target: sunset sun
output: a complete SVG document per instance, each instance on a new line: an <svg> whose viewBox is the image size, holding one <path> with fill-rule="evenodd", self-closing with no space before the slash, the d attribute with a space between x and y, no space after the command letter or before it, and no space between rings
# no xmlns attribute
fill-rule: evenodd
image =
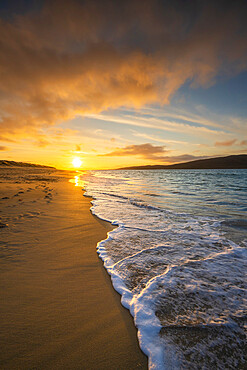
<svg viewBox="0 0 247 370"><path fill-rule="evenodd" d="M75 157L72 161L73 166L76 168L77 168L81 167L82 163L81 159L77 157Z"/></svg>

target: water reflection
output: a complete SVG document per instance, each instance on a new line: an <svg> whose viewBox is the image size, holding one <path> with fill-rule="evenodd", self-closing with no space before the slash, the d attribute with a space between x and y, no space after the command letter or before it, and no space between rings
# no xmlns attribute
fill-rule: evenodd
<svg viewBox="0 0 247 370"><path fill-rule="evenodd" d="M80 175L76 175L71 179L68 181L72 183L76 186L80 186L78 187L84 188L85 186L85 182L82 180L81 179Z"/></svg>

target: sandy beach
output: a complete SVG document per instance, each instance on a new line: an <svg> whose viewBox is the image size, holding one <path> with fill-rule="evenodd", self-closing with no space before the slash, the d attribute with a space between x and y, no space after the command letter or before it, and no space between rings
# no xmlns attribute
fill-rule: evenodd
<svg viewBox="0 0 247 370"><path fill-rule="evenodd" d="M83 197L82 188L69 182L67 178L57 181L48 181L49 177L38 181L34 179L29 182L14 182L10 179L0 182L0 245L1 251L0 272L1 305L0 309L1 321L0 328L1 344L0 369L147 369L147 359L139 349L136 330L129 312L121 306L120 297L113 289L110 278L96 252L96 243L105 238L108 231L112 229L111 225L101 221L90 213L90 198Z"/></svg>

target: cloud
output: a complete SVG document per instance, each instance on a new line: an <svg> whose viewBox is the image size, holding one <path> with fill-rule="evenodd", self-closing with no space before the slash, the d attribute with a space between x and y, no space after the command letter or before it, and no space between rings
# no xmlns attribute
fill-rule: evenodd
<svg viewBox="0 0 247 370"><path fill-rule="evenodd" d="M172 163L177 163L191 161L196 160L209 158L206 156L196 156L188 154L182 154L184 155L174 156L170 156L164 157L165 162Z"/></svg>
<svg viewBox="0 0 247 370"><path fill-rule="evenodd" d="M170 156L164 155L170 151L165 150L165 146L155 146L149 143L144 144L136 145L131 145L121 148L117 148L116 150L106 154L100 155L101 156L137 156L149 160L156 160L162 163L177 163L207 158L207 156L197 156L186 154L175 156Z"/></svg>
<svg viewBox="0 0 247 370"><path fill-rule="evenodd" d="M188 144L187 142L179 140L175 140L163 139L159 136L151 135L139 132L135 130L131 130L131 131L134 136L143 138L154 141L158 142L163 143L183 144Z"/></svg>
<svg viewBox="0 0 247 370"><path fill-rule="evenodd" d="M0 151L5 151L10 150L8 148L4 146L0 146Z"/></svg>
<svg viewBox="0 0 247 370"><path fill-rule="evenodd" d="M161 160L164 158L164 154L167 152L164 147L165 146L155 146L149 143L145 143L147 144L134 145L130 145L123 148L119 148L109 153L101 155L102 156L136 156L141 157L145 159L152 160Z"/></svg>
<svg viewBox="0 0 247 370"><path fill-rule="evenodd" d="M50 142L44 138L39 138L36 143L38 147L42 148L44 147L48 147L46 146L50 145Z"/></svg>
<svg viewBox="0 0 247 370"><path fill-rule="evenodd" d="M233 140L223 141L215 142L215 146L226 146L228 147L233 145L236 141L236 139L231 139Z"/></svg>
<svg viewBox="0 0 247 370"><path fill-rule="evenodd" d="M240 142L240 145L245 146L247 146L247 140L244 140Z"/></svg>
<svg viewBox="0 0 247 370"><path fill-rule="evenodd" d="M184 133L197 136L207 136L211 138L213 134L217 136L227 135L222 128L219 130L212 129L204 126L198 125L189 124L187 121L178 123L174 120L170 120L164 117L160 118L156 118L149 115L145 117L146 116L138 116L136 111L136 114L132 116L124 116L105 114L92 114L88 115L88 117L102 121L111 122L127 125L145 128L153 128L161 130L175 132L180 133Z"/></svg>
<svg viewBox="0 0 247 370"><path fill-rule="evenodd" d="M243 1L237 0L233 2L193 0L189 2L178 0L162 2L158 0L127 0L123 2L91 0L85 1L46 0L41 8L17 15L13 14L0 20L0 64L1 78L0 95L1 133L10 138L15 134L32 135L41 127L46 127L88 113L98 113L107 109L123 106L140 107L148 103L168 103L171 97L185 82L189 82L192 87L201 86L207 87L213 84L218 73L232 75L247 69L247 29L245 21L246 5Z"/></svg>
<svg viewBox="0 0 247 370"><path fill-rule="evenodd" d="M16 143L16 140L8 138L4 136L0 135L0 141L14 143ZM1 123L0 125L1 127Z"/></svg>

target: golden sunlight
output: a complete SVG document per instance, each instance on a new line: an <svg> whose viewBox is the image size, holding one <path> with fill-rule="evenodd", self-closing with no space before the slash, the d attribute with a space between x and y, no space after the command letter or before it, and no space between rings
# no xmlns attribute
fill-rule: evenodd
<svg viewBox="0 0 247 370"><path fill-rule="evenodd" d="M80 158L76 157L72 160L72 163L75 168L79 168L82 164L82 162Z"/></svg>

